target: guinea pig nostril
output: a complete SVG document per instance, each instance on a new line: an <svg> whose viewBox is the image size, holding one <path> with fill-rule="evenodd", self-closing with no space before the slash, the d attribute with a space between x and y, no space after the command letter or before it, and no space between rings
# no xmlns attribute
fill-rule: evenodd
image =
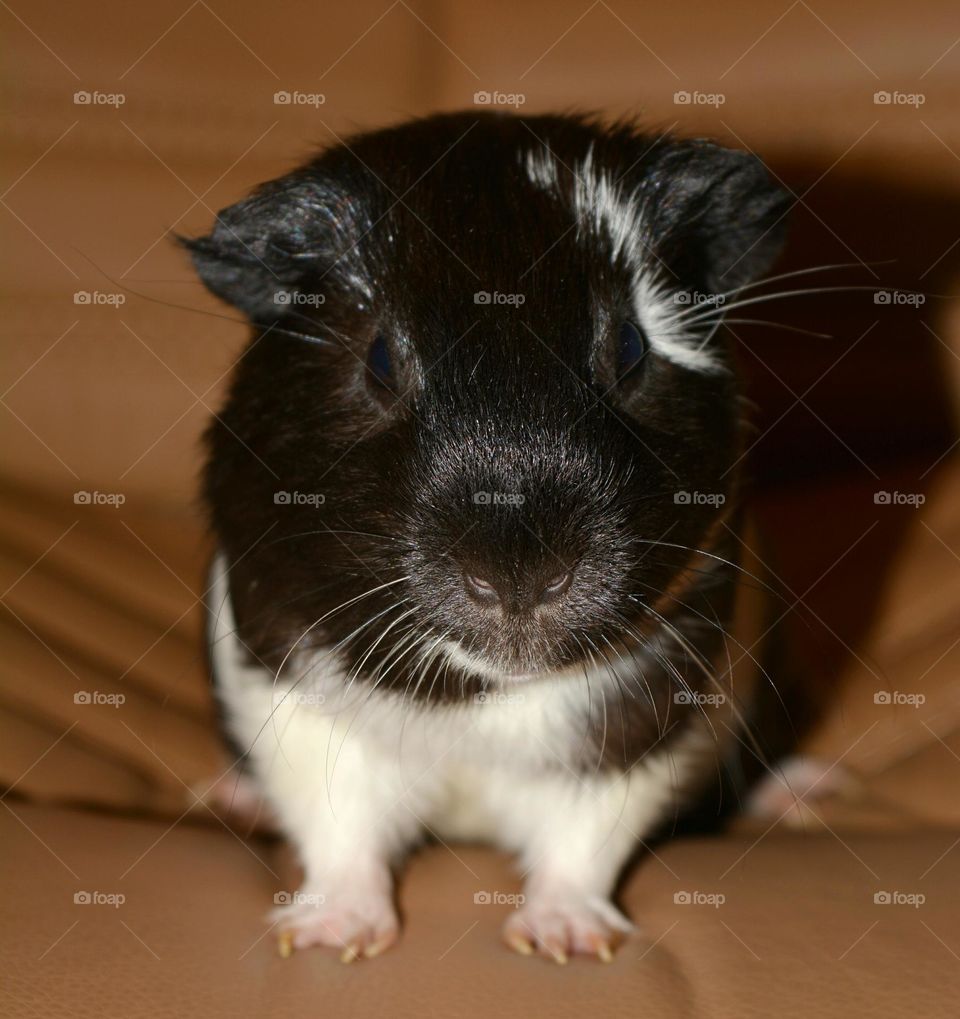
<svg viewBox="0 0 960 1019"><path fill-rule="evenodd" d="M465 574L464 581L467 591L474 599L491 604L500 600L499 595L494 585L485 579L474 574Z"/></svg>
<svg viewBox="0 0 960 1019"><path fill-rule="evenodd" d="M545 586L541 592L539 599L541 603L548 602L558 597L567 591L572 583L573 575L571 571L566 571L553 577Z"/></svg>

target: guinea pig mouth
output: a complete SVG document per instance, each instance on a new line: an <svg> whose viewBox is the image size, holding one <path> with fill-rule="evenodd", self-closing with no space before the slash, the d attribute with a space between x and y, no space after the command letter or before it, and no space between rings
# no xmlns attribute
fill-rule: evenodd
<svg viewBox="0 0 960 1019"><path fill-rule="evenodd" d="M444 643L442 650L451 665L469 674L489 681L515 683L528 682L548 676L555 677L568 672L577 672L583 669L582 663L575 662L559 665L522 665L500 666L468 652L456 641L449 640Z"/></svg>

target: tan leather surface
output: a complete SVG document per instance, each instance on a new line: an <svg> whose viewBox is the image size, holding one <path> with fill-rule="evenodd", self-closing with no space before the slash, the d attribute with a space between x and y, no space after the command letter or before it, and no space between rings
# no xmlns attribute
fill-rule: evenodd
<svg viewBox="0 0 960 1019"><path fill-rule="evenodd" d="M318 950L279 959L261 916L274 891L288 887L286 869L268 845L245 846L225 832L21 806L0 813L5 855L22 876L0 898L0 967L19 1016L282 1016L297 1015L429 1017L498 1016L668 1015L682 1017L955 1016L960 983L959 857L950 854L929 870L956 837L945 831L838 839L826 836L752 837L672 844L640 868L624 890L623 903L641 929L610 964L579 962L567 966L515 956L497 941L506 907L473 902L476 892L517 892L517 880L504 858L478 849L426 849L411 864L399 900L407 922L402 944L376 961L345 965ZM875 894L924 895L922 905L874 903ZM126 897L120 905L73 902L77 892ZM677 893L724 896L720 905L675 903Z"/></svg>

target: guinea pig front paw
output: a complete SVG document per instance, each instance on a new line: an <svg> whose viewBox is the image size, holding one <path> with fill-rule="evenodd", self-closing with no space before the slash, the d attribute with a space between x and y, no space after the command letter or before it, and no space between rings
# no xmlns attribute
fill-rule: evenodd
<svg viewBox="0 0 960 1019"><path fill-rule="evenodd" d="M278 951L283 958L289 957L295 949L322 946L339 950L341 962L349 963L361 957L372 958L389 948L399 937L399 922L390 898L379 893L352 897L339 896L334 900L304 890L291 896L289 901L272 911L269 918L278 927Z"/></svg>
<svg viewBox="0 0 960 1019"><path fill-rule="evenodd" d="M503 927L503 937L509 947L523 955L531 955L537 952L564 965L572 954L593 956L604 962L612 961L614 950L623 938L634 930L633 924L608 901L599 897L566 893L560 894L540 894L528 900L508 918Z"/></svg>

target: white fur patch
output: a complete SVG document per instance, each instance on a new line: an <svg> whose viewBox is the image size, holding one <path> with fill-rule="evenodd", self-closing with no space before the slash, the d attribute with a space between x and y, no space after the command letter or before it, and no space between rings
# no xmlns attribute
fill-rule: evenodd
<svg viewBox="0 0 960 1019"><path fill-rule="evenodd" d="M318 651L296 663L276 687L263 667L248 664L236 634L223 562L216 562L211 600L216 616L212 632L216 687L231 734L248 753L247 762L283 829L299 851L306 873L305 888L320 889L367 874L372 885L386 864L431 830L446 839L488 840L518 853L540 882L578 889L584 894L607 896L632 849L673 809L675 793L696 766L704 733L695 727L667 753L653 755L626 774L573 770L583 749L589 706L603 696L604 675L551 677L508 685L463 705L432 709L407 701L397 693L349 686L343 664Z"/></svg>
<svg viewBox="0 0 960 1019"><path fill-rule="evenodd" d="M573 187L572 202L580 233L603 236L609 241L613 259L627 263L633 276L633 304L636 318L657 354L693 371L710 372L721 368L716 359L704 346L704 330L693 330L686 321L697 313L698 307L677 299L678 290L667 281L667 271L658 261L645 225L641 197L606 171L596 168L593 147L572 173ZM524 162L527 178L538 188L561 195L560 173L556 160L548 148L526 151Z"/></svg>

